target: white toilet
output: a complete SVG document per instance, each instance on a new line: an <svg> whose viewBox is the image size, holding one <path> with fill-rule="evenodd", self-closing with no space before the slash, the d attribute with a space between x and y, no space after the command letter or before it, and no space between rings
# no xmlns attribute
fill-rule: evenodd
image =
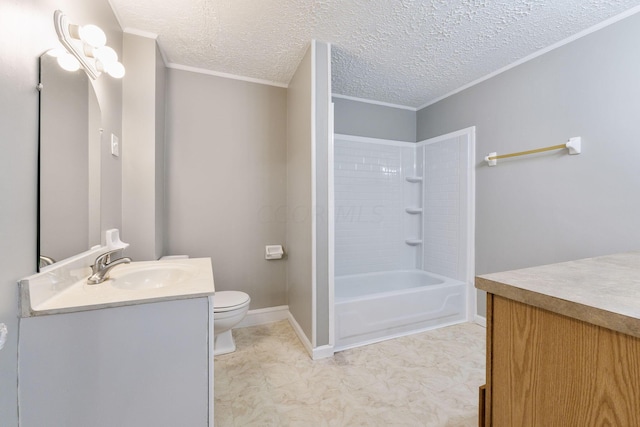
<svg viewBox="0 0 640 427"><path fill-rule="evenodd" d="M220 291L214 293L214 355L219 355L234 352L236 348L231 329L243 320L249 308L250 300L249 295L243 292L235 291Z"/></svg>

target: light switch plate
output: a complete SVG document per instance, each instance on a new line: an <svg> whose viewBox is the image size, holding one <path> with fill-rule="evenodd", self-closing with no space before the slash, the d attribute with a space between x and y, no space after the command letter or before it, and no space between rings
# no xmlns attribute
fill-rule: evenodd
<svg viewBox="0 0 640 427"><path fill-rule="evenodd" d="M3 348L6 342L8 333L7 327L4 323L0 323L0 350Z"/></svg>
<svg viewBox="0 0 640 427"><path fill-rule="evenodd" d="M119 139L116 135L112 134L111 135L111 154L116 157L119 157Z"/></svg>

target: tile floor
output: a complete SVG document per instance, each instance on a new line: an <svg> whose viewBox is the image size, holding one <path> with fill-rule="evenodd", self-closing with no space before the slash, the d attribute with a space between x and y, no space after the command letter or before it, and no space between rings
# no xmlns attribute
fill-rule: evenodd
<svg viewBox="0 0 640 427"><path fill-rule="evenodd" d="M237 352L215 357L215 426L220 427L271 426L298 426L305 427L328 426L438 426L477 426L478 387L485 382L485 329L475 324L467 323L443 328L336 353L333 358L312 361L287 321L234 330Z"/></svg>

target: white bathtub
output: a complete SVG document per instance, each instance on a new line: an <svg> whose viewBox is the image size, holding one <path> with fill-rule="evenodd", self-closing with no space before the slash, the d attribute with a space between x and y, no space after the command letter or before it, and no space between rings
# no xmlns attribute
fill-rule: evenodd
<svg viewBox="0 0 640 427"><path fill-rule="evenodd" d="M402 270L335 277L335 302L336 350L341 350L438 327L466 321L467 285L459 281L418 270Z"/></svg>

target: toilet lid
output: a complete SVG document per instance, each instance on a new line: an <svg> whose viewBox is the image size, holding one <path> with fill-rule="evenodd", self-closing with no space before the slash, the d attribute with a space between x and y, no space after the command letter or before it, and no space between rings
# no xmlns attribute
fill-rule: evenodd
<svg viewBox="0 0 640 427"><path fill-rule="evenodd" d="M249 295L243 292L237 291L222 291L214 293L214 311L227 311L237 306L242 305L248 303L250 299Z"/></svg>

